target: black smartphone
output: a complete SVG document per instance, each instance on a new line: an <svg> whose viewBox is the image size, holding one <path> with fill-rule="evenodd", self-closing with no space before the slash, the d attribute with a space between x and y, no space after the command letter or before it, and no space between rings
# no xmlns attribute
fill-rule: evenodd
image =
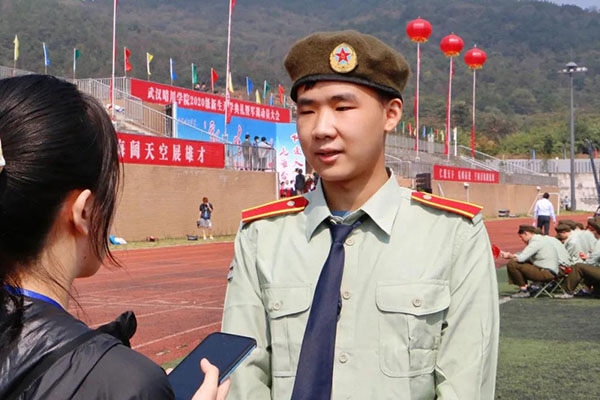
<svg viewBox="0 0 600 400"><path fill-rule="evenodd" d="M174 391L176 400L190 400L198 389L204 380L204 374L200 368L200 362L204 357L219 369L219 384L223 382L233 371L256 347L256 340L253 338L218 332L210 334L175 367L167 377Z"/></svg>

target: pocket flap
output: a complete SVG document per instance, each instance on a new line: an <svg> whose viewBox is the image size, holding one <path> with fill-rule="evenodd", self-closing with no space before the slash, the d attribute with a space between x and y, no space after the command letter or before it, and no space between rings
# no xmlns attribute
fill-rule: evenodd
<svg viewBox="0 0 600 400"><path fill-rule="evenodd" d="M389 282L381 283L377 284L376 300L378 308L382 311L387 312L407 313L418 316L425 315L441 311L449 307L450 303L450 293L448 283L444 281L434 280L429 280L425 281Z"/></svg>
<svg viewBox="0 0 600 400"><path fill-rule="evenodd" d="M270 284L262 286L263 296L265 300L265 304L269 317L273 319L302 312L308 310L312 301L312 292L310 284L298 285L274 285Z"/></svg>

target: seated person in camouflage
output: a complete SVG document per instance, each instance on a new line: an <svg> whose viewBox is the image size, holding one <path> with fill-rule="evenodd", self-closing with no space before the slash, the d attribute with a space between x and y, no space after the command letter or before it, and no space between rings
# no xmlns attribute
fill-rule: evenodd
<svg viewBox="0 0 600 400"><path fill-rule="evenodd" d="M574 291L583 278L587 286L593 287L594 297L600 297L600 240L597 240L590 256L586 257L585 261L574 265L572 270L569 274L566 279L564 288L566 293L555 297L567 299L574 297ZM600 217L588 219L588 226L594 234L596 239L600 238Z"/></svg>
<svg viewBox="0 0 600 400"><path fill-rule="evenodd" d="M559 267L559 260L558 253L554 245L541 235L541 230L530 225L519 225L518 234L522 241L528 245L519 253L515 254L507 252L502 252L501 256L506 259L510 259L507 268L509 283L519 286L519 292L510 296L514 298L519 298L530 297L530 291L527 284L527 280L542 282L552 281L558 273Z"/></svg>
<svg viewBox="0 0 600 400"><path fill-rule="evenodd" d="M568 225L563 223L559 223L555 228L559 237L561 238L568 253L572 264L578 263L583 261L582 256L583 254L584 258L586 254L581 244L582 238L580 233L574 230Z"/></svg>

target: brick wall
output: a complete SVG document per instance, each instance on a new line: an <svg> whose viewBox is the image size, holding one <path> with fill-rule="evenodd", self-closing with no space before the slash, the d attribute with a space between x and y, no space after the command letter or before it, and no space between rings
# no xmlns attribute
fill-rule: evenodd
<svg viewBox="0 0 600 400"><path fill-rule="evenodd" d="M215 235L235 234L239 226L242 209L268 202L276 199L276 180L275 173L196 168L173 167L125 164L123 188L118 205L115 222L112 231L117 236L122 237L129 241L142 240L148 236L167 237L183 237L187 234L197 234L196 221L198 217L198 207L203 197L207 197L214 207L212 219Z"/></svg>

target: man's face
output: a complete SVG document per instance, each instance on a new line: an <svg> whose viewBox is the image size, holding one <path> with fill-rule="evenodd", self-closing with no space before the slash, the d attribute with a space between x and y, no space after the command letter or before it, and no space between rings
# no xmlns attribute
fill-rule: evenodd
<svg viewBox="0 0 600 400"><path fill-rule="evenodd" d="M393 129L401 117L402 103L397 98L384 105L374 90L357 84L338 82L319 82L310 88L300 87L298 91L298 105L297 128L303 152L309 163L325 181L341 182L369 176L376 167L382 168L385 164L384 154L385 132Z"/></svg>
<svg viewBox="0 0 600 400"><path fill-rule="evenodd" d="M565 240L570 236L571 232L572 231L563 231L558 233L559 238L564 241Z"/></svg>
<svg viewBox="0 0 600 400"><path fill-rule="evenodd" d="M525 232L518 234L518 235L522 241L526 244L528 243L533 236L533 233L529 232Z"/></svg>

